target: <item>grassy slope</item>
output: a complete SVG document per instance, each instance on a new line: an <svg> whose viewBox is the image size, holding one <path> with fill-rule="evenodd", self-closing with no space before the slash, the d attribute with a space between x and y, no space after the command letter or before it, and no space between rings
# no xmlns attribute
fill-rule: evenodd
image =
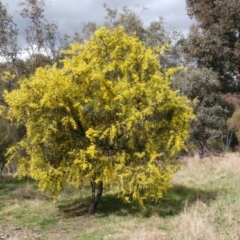
<svg viewBox="0 0 240 240"><path fill-rule="evenodd" d="M129 205L125 204L113 194L104 194L97 213L90 217L85 217L86 207L89 201L86 190L82 192L80 197L70 188L66 189L56 204L47 196L37 192L34 182L14 179L0 179L0 239L92 239L128 239L147 240L172 239L176 240L210 239L240 239L240 168L240 154L228 154L222 157L200 160L196 158L187 160L173 180L173 187L158 204L147 204L146 210L141 210L133 204Z"/></svg>

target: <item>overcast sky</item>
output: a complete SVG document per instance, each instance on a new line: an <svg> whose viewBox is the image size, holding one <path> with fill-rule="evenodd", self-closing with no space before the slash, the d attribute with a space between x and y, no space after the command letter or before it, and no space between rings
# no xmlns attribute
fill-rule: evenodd
<svg viewBox="0 0 240 240"><path fill-rule="evenodd" d="M124 6L128 6L129 8L133 8L137 5L148 8L149 9L142 14L142 20L146 25L152 21L156 20L159 16L163 17L166 23L166 28L170 29L175 27L186 35L192 22L189 18L186 11L186 5L185 0L112 0L50 0L52 1L46 0L47 5L46 18L50 21L52 20L57 21L61 34L72 34L73 32L80 31L82 22L92 21L100 23L104 21L104 17L106 13L103 7L103 3L107 3L112 8L116 8L120 9ZM12 13L18 9L19 0L2 0L3 4L8 6L9 12ZM16 14L14 19L20 30L20 34L24 24L24 20Z"/></svg>

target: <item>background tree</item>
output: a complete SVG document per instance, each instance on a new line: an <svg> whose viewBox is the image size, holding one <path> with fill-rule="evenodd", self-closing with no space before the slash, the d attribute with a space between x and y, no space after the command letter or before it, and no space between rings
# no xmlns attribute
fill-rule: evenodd
<svg viewBox="0 0 240 240"><path fill-rule="evenodd" d="M4 89L11 90L15 88L16 84L16 77L19 73L17 66L17 60L19 52L19 48L17 43L18 31L16 25L13 21L13 17L9 13L7 8L0 0L0 59L1 63L0 64L0 105L5 105L6 104L3 98L3 93ZM14 143L16 135L12 133L13 127L10 126L9 122L0 117L0 176L2 176L2 172L6 162L5 154L7 147ZM14 78L10 78L6 79L4 75L4 71L9 71L14 72L15 76Z"/></svg>
<svg viewBox="0 0 240 240"><path fill-rule="evenodd" d="M126 201L134 200L142 205L145 199L158 200L171 185L170 180L179 165L173 159L174 155L185 147L184 142L188 136L189 120L193 115L187 99L171 89L170 82L173 75L179 68L170 68L161 73L157 51L145 47L143 43L133 36L128 36L121 27L113 30L101 27L90 40L83 45L75 44L65 52L62 69L51 67L39 68L33 76L20 82L20 89L5 94L6 101L10 107L7 118L16 119L18 123L26 126L27 134L16 146L9 149L10 159L18 155L18 175L23 176L28 175L39 181L39 189L49 191L57 196L66 182L70 183L78 187L90 182L92 189L92 200L88 213L93 213L102 195L103 186L106 190L111 186L119 186L120 194Z"/></svg>
<svg viewBox="0 0 240 240"><path fill-rule="evenodd" d="M228 119L227 124L229 128L230 131L234 132L237 138L238 142L238 150L240 150L240 144L239 146L240 140L240 126L239 122L240 118L240 95L238 94L228 94L224 96L225 100L233 106L234 110L233 115Z"/></svg>
<svg viewBox="0 0 240 240"><path fill-rule="evenodd" d="M28 53L31 64L32 64L31 69L32 74L36 69L44 64L51 64L56 61L60 57L60 53L61 45L62 41L61 36L58 30L58 26L56 22L51 22L46 19L44 15L46 2L45 0L22 0L19 4L20 9L19 14L25 19L27 23L27 27L24 29L24 33L26 42L26 47L25 51ZM42 63L43 55L47 56Z"/></svg>
<svg viewBox="0 0 240 240"><path fill-rule="evenodd" d="M17 27L13 20L13 16L9 14L7 7L3 5L0 0L0 55L2 61L0 64L0 103L6 107L8 107L3 97L3 92L6 90L10 91L18 87L17 82L21 78L26 77L35 72L36 68L41 66L45 66L57 60L57 56L60 54L58 50L58 38L59 36L56 23L53 23L46 20L44 16L45 6L45 0L27 0L25 1L21 1L19 6L22 8L20 12L21 16L25 18L28 24L25 30L26 44L29 55L28 59L22 59L26 49L21 48L18 44L18 38L19 36ZM1 157L4 161L4 148L12 142L13 143L20 139L25 134L24 126L19 126L14 123L10 126L8 121L0 120L0 127L2 130L2 139L5 139L0 144ZM8 143L6 146L6 138ZM9 73L6 76L5 72ZM3 115L4 118L5 111Z"/></svg>
<svg viewBox="0 0 240 240"><path fill-rule="evenodd" d="M14 24L13 18L8 12L8 11L7 7L3 5L1 1L0 2L0 56L3 60L7 62L14 63L15 59L17 58L18 50L17 40L18 34L18 30L15 23Z"/></svg>
<svg viewBox="0 0 240 240"><path fill-rule="evenodd" d="M10 125L5 121L7 120L0 119L0 177L2 177L2 173L4 168L7 161L6 156L5 158L6 149L13 143L14 139L12 139L13 136L10 131L11 131Z"/></svg>
<svg viewBox="0 0 240 240"><path fill-rule="evenodd" d="M233 92L238 92L240 89L240 14L239 16L240 8L240 0L186 0L188 12L189 16L196 20L196 24L192 26L185 46L189 56L193 62L199 66L209 68L218 73L220 81L222 85L222 91L226 93Z"/></svg>
<svg viewBox="0 0 240 240"><path fill-rule="evenodd" d="M232 115L232 109L228 103L224 100L219 83L217 74L206 68L192 68L190 67L179 73L174 79L173 84L174 89L179 89L181 93L191 99L196 117L191 123L191 133L190 144L194 144L199 150L201 156L204 156L210 152L218 150L222 151L227 150L231 141L231 134L228 130L227 125L227 119Z"/></svg>
<svg viewBox="0 0 240 240"><path fill-rule="evenodd" d="M0 62L1 60L0 67L0 78L2 78L4 74L3 75L4 71L11 70L12 74L14 72L15 76L19 76L18 68L16 63L18 58L18 54L20 53L20 49L17 42L18 34L18 30L16 25L13 20L13 16L9 14L7 7L3 5L1 1L0 2ZM9 82L9 86L7 87L12 87L16 83L12 82ZM2 93L2 85L0 88L0 93Z"/></svg>

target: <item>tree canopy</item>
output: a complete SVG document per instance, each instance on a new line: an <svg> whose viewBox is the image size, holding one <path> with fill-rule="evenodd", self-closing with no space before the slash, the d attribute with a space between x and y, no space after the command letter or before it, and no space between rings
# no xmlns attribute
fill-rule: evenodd
<svg viewBox="0 0 240 240"><path fill-rule="evenodd" d="M222 90L226 93L239 91L240 87L240 31L240 18L239 14L240 10L240 0L187 0L187 8L189 15L197 21L190 30L190 32L186 46L192 59L200 66L203 66L209 68L218 73L222 84Z"/></svg>
<svg viewBox="0 0 240 240"><path fill-rule="evenodd" d="M18 89L5 93L5 99L9 107L8 118L26 126L26 135L20 142L9 150L10 159L18 158L18 173L21 177L27 175L39 181L40 190L50 191L56 197L66 182L70 183L78 187L91 182L93 189L93 203L95 199L94 189L98 186L101 196L102 186L106 188L116 185L120 187L120 195L124 197L126 201L135 200L142 204L145 199L159 199L170 186L170 180L178 165L172 160L175 154L185 147L184 142L189 134L189 119L194 116L186 98L178 95L170 86L170 80L178 68L169 68L163 73L159 71L160 67L157 52L163 50L146 48L143 43L133 36L128 36L121 27L113 30L102 28L97 31L91 39L83 44L73 44L70 49L66 50L62 68L52 67L39 68L29 79L22 80Z"/></svg>
<svg viewBox="0 0 240 240"><path fill-rule="evenodd" d="M200 156L206 156L212 150L218 150L223 151L228 149L231 135L227 128L227 119L231 116L233 108L224 100L223 95L220 91L221 87L218 79L218 75L210 70L205 68L190 68L190 67L176 74L172 84L175 89L179 89L181 93L188 97L192 102L192 104L196 118L191 121L190 139L190 144L193 145L199 149Z"/></svg>

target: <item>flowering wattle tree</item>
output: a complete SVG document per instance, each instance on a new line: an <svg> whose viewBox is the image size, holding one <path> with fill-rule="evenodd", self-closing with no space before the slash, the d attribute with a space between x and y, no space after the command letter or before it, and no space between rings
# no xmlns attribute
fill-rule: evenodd
<svg viewBox="0 0 240 240"><path fill-rule="evenodd" d="M163 72L159 71L160 67L158 53L164 48L154 49L146 48L143 43L133 36L128 36L121 27L111 30L105 28L99 28L91 39L83 44L72 44L70 49L65 51L61 69L55 66L38 69L34 75L27 79L21 81L19 89L5 93L5 100L9 106L8 117L26 126L26 135L18 144L8 150L9 159L18 159L18 175L23 177L27 175L38 181L40 190L50 191L56 198L66 183L79 187L91 183L92 189L92 200L88 213L93 213L100 199L104 187L118 186L120 195L127 201L136 201L142 205L145 199L158 200L170 186L170 181L179 164L173 161L173 156L184 148L184 142L189 134L189 119L193 117L192 111L188 104L188 100L171 89L170 82L173 74L180 69L175 68L167 69Z"/></svg>

